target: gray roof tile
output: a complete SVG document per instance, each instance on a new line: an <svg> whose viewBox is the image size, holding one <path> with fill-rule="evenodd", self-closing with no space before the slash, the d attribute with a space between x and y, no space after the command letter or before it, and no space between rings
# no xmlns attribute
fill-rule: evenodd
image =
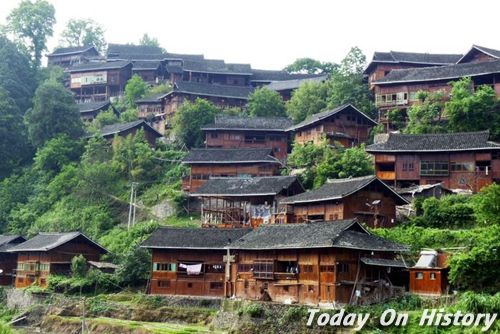
<svg viewBox="0 0 500 334"><path fill-rule="evenodd" d="M162 137L162 136L157 130L153 128L144 120L137 120L132 122L112 124L104 126L100 131L101 135L105 137L120 133L127 130L138 127L146 127L156 134L158 137Z"/></svg>
<svg viewBox="0 0 500 334"><path fill-rule="evenodd" d="M55 49L51 54L47 55L48 57L55 56L61 56L66 55L77 54L85 52L91 49L95 49L93 46L89 45L85 46L71 47L64 47ZM96 53L97 55L97 50Z"/></svg>
<svg viewBox="0 0 500 334"><path fill-rule="evenodd" d="M77 238L82 238L93 244L103 252L103 253L107 253L107 250L98 244L96 243L80 232L70 232L66 233L40 233L34 237L8 250L10 252L20 252L43 251L48 251L58 247L71 241Z"/></svg>
<svg viewBox="0 0 500 334"><path fill-rule="evenodd" d="M17 235L0 235L0 252L5 252L10 248L11 248L16 245L25 241L26 240L24 237Z"/></svg>
<svg viewBox="0 0 500 334"><path fill-rule="evenodd" d="M209 96L225 98L232 98L236 99L247 100L249 95L253 92L253 88L249 87L213 84L192 82L184 81L177 81L174 86L174 91L176 92L189 94L201 96Z"/></svg>
<svg viewBox="0 0 500 334"><path fill-rule="evenodd" d="M109 62L91 62L80 64L75 65L71 67L67 70L69 73L76 72L81 72L99 70L104 70L119 69L123 68L132 64L130 61L111 61Z"/></svg>
<svg viewBox="0 0 500 334"><path fill-rule="evenodd" d="M196 163L198 164L203 163L216 164L249 163L263 162L268 163L275 163L279 164L278 160L271 156L272 152L272 149L264 148L239 148L235 149L225 148L209 148L207 149L191 149L187 156L184 158L183 162L189 164Z"/></svg>
<svg viewBox="0 0 500 334"><path fill-rule="evenodd" d="M81 114L82 113L97 111L99 110L108 109L111 105L112 104L108 101L102 101L100 102L94 102L78 103L77 105Z"/></svg>
<svg viewBox="0 0 500 334"><path fill-rule="evenodd" d="M270 83L266 86L265 87L271 90L277 91L290 90L296 89L306 82L320 83L325 81L329 78L328 77L327 75L320 75L316 77L297 79L278 81L274 81Z"/></svg>
<svg viewBox="0 0 500 334"><path fill-rule="evenodd" d="M284 117L251 117L229 116L216 116L214 124L205 125L200 129L205 130L216 130L231 129L235 130L239 129L244 130L261 130L286 131L293 123L291 119Z"/></svg>
<svg viewBox="0 0 500 334"><path fill-rule="evenodd" d="M254 196L276 195L287 189L298 180L294 176L271 176L267 177L237 178L213 178L204 183L195 193L191 194L191 196Z"/></svg>
<svg viewBox="0 0 500 334"><path fill-rule="evenodd" d="M290 80L310 78L314 78L323 75L313 74L291 74L285 71L281 70L270 70L252 69L252 74L251 81L257 81L255 82L261 81L266 82L279 81Z"/></svg>

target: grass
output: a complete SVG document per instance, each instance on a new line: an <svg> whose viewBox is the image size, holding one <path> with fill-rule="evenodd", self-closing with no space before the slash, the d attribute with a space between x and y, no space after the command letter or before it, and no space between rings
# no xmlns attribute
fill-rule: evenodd
<svg viewBox="0 0 500 334"><path fill-rule="evenodd" d="M161 224L163 225L177 227L188 227L193 228L200 227L201 223L200 218L200 216L194 215L190 216L177 216L169 217L162 221Z"/></svg>

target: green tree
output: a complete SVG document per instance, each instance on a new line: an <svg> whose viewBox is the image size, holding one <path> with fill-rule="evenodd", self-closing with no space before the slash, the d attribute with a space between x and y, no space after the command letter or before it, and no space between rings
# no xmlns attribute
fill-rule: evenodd
<svg viewBox="0 0 500 334"><path fill-rule="evenodd" d="M127 104L129 108L135 108L135 101L145 96L148 92L149 87L147 83L138 75L134 74L131 79L130 78L125 87L125 97Z"/></svg>
<svg viewBox="0 0 500 334"><path fill-rule="evenodd" d="M325 110L327 106L327 101L329 93L329 87L328 83L305 82L298 89L294 91L290 100L286 104L286 109L288 116L292 118L296 124L306 119L307 117Z"/></svg>
<svg viewBox="0 0 500 334"><path fill-rule="evenodd" d="M330 73L339 65L329 62L323 62L310 58L298 58L291 64L283 69L289 73L298 73L313 74Z"/></svg>
<svg viewBox="0 0 500 334"><path fill-rule="evenodd" d="M492 225L500 225L500 185L495 183L483 188L482 188L480 192L473 196L472 203L472 207L474 211L474 214L478 223L485 226Z"/></svg>
<svg viewBox="0 0 500 334"><path fill-rule="evenodd" d="M90 45L95 47L100 52L103 50L106 44L104 37L104 29L100 24L90 19L70 19L67 24L65 29L62 33L61 43L65 46L69 47L86 46Z"/></svg>
<svg viewBox="0 0 500 334"><path fill-rule="evenodd" d="M73 277L81 278L84 277L87 271L87 261L85 257L81 254L80 255L73 257L71 263L71 270Z"/></svg>
<svg viewBox="0 0 500 334"><path fill-rule="evenodd" d="M286 116L286 110L285 105L280 95L276 92L269 89L265 87L261 87L254 90L250 95L248 99L248 111L249 115L254 116L275 117Z"/></svg>
<svg viewBox="0 0 500 334"><path fill-rule="evenodd" d="M34 167L47 172L56 173L60 172L64 166L71 162L77 161L82 153L82 147L80 142L70 139L66 134L62 134L47 141L44 146L39 148L34 159Z"/></svg>
<svg viewBox="0 0 500 334"><path fill-rule="evenodd" d="M144 285L149 278L150 274L151 266L151 255L146 249L140 248L137 244L136 247L131 250L124 259L119 268L117 274L119 278L122 285L127 286L139 286Z"/></svg>
<svg viewBox="0 0 500 334"><path fill-rule="evenodd" d="M328 101L328 108L334 108L341 105L349 103L353 105L371 118L375 118L376 109L372 101L370 92L367 84L363 80L363 71L366 65L366 57L358 47L353 47L347 55L341 62L338 68L333 70L330 81L330 93Z"/></svg>
<svg viewBox="0 0 500 334"><path fill-rule="evenodd" d="M111 107L107 111L103 111L99 113L96 117L94 121L94 125L99 129L107 125L118 123L119 123L119 119Z"/></svg>
<svg viewBox="0 0 500 334"><path fill-rule="evenodd" d="M53 35L53 27L56 21L55 16L55 9L53 5L44 0L36 0L33 2L29 0L23 0L18 7L13 10L7 17L7 31L11 32L19 40L24 43L31 55L33 64L37 69L40 65L43 52L47 50L47 39Z"/></svg>
<svg viewBox="0 0 500 334"><path fill-rule="evenodd" d="M22 116L14 100L9 96L7 91L1 87L0 88L0 167L0 179L6 176L15 168L26 162L31 155L31 149L27 141L25 127L23 123Z"/></svg>
<svg viewBox="0 0 500 334"><path fill-rule="evenodd" d="M449 195L439 199L432 197L425 199L422 204L422 215L417 217L412 221L417 225L426 227L445 228L461 228L474 226L475 222L473 214L474 212L468 197L457 195Z"/></svg>
<svg viewBox="0 0 500 334"><path fill-rule="evenodd" d="M0 64L0 85L7 91L9 96L14 100L22 115L31 106L31 102L37 83L34 79L35 75L35 71L31 67L30 60L25 54L18 50L17 46L6 38L6 37L0 34Z"/></svg>
<svg viewBox="0 0 500 334"><path fill-rule="evenodd" d="M450 132L460 132L477 131L491 129L494 137L498 138L500 134L500 104L493 89L489 86L479 86L475 92L471 78L464 78L451 84L452 87L450 100L445 105L445 113L448 118L448 128Z"/></svg>
<svg viewBox="0 0 500 334"><path fill-rule="evenodd" d="M428 92L421 91L417 93L418 103L411 106L408 110L408 123L402 132L412 134L437 133L445 132L442 119L444 108L444 104L445 96L444 92L440 91L430 93ZM398 111L400 115L402 113Z"/></svg>
<svg viewBox="0 0 500 334"><path fill-rule="evenodd" d="M213 123L216 115L220 112L218 108L209 101L201 99L196 99L194 103L190 102L184 103L176 112L173 119L173 131L175 136L180 142L185 144L187 148L197 147L201 147L204 141L203 134L199 127L208 124Z"/></svg>
<svg viewBox="0 0 500 334"><path fill-rule="evenodd" d="M142 37L141 37L139 41L139 45L147 46L151 46L160 47L160 44L157 38L151 37L146 33L144 33Z"/></svg>
<svg viewBox="0 0 500 334"><path fill-rule="evenodd" d="M48 140L60 134L65 134L72 139L78 139L83 133L83 126L77 106L71 93L60 84L52 81L46 81L38 87L35 93L33 109L26 114L26 120L28 131L28 135L31 142L35 147L40 147Z"/></svg>

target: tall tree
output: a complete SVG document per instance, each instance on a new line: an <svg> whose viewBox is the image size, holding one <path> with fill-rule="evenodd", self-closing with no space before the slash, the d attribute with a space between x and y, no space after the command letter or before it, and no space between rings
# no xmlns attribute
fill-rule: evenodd
<svg viewBox="0 0 500 334"><path fill-rule="evenodd" d="M430 93L421 91L417 93L417 98L419 103L412 106L408 109L408 122L403 132L411 134L436 133L446 132L442 121L444 106L445 93L441 91ZM401 111L397 110L396 113L400 115Z"/></svg>
<svg viewBox="0 0 500 334"><path fill-rule="evenodd" d="M153 37L150 37L147 33L143 33L145 34L140 38L139 43L139 45L149 46L153 46L160 47L160 44L157 38Z"/></svg>
<svg viewBox="0 0 500 334"><path fill-rule="evenodd" d="M125 87L125 97L128 107L131 108L135 107L135 101L145 96L148 92L149 87L147 83L138 75L134 74L131 79L130 78Z"/></svg>
<svg viewBox="0 0 500 334"><path fill-rule="evenodd" d="M104 30L100 24L90 19L70 19L67 24L65 29L62 33L61 43L66 46L71 47L92 45L100 52L105 47Z"/></svg>
<svg viewBox="0 0 500 334"><path fill-rule="evenodd" d="M79 138L83 133L83 126L77 106L71 93L60 84L49 80L40 85L36 91L34 99L34 106L26 115L25 119L27 126L29 139L34 146L39 147L52 138L60 134L64 134L73 139Z"/></svg>
<svg viewBox="0 0 500 334"><path fill-rule="evenodd" d="M53 26L56 22L55 15L55 9L53 5L44 0L36 0L33 2L29 0L23 0L18 7L13 10L7 18L7 31L13 33L16 38L23 42L31 54L33 64L37 69L40 65L43 52L47 50L47 39L53 35Z"/></svg>
<svg viewBox="0 0 500 334"><path fill-rule="evenodd" d="M280 95L276 92L269 89L265 87L255 89L250 95L248 101L248 111L249 115L253 116L257 116L274 117L286 116L286 112L285 105Z"/></svg>
<svg viewBox="0 0 500 334"><path fill-rule="evenodd" d="M343 104L350 103L369 116L374 119L376 110L371 98L371 94L367 83L363 82L363 73L366 63L366 57L358 47L353 47L341 62L339 67L332 72L330 83L330 94L328 102L328 107L333 108Z"/></svg>
<svg viewBox="0 0 500 334"><path fill-rule="evenodd" d="M22 116L14 100L11 98L6 90L0 87L0 173L0 179L8 175L14 168L19 166L23 162L30 156L31 151L27 141L25 129L22 118Z"/></svg>
<svg viewBox="0 0 500 334"><path fill-rule="evenodd" d="M291 64L283 69L289 73L297 73L312 74L331 73L339 65L329 62L323 62L310 58L298 58Z"/></svg>
<svg viewBox="0 0 500 334"><path fill-rule="evenodd" d="M196 99L194 103L188 102L182 105L175 113L173 121L173 130L176 137L179 141L185 144L188 148L197 147L201 147L204 141L200 127L207 124L214 123L215 115L220 112L219 109L210 102L202 99Z"/></svg>
<svg viewBox="0 0 500 334"><path fill-rule="evenodd" d="M322 111L327 108L327 101L329 93L329 87L328 83L305 82L298 89L294 91L290 100L286 104L287 113L294 121L296 123L300 122L312 115Z"/></svg>
<svg viewBox="0 0 500 334"><path fill-rule="evenodd" d="M500 104L493 89L487 85L481 86L474 90L473 82L469 77L464 79L451 83L452 87L450 100L445 105L445 112L449 120L448 127L450 132L459 132L476 131L490 129L493 133L493 137L500 138Z"/></svg>

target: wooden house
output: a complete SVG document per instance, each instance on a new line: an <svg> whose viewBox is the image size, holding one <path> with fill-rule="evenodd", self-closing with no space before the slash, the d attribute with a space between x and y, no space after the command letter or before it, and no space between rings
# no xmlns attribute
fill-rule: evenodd
<svg viewBox="0 0 500 334"><path fill-rule="evenodd" d="M438 295L447 294L449 289L448 274L449 269L448 264L448 255L445 253L431 250L433 251L421 251L419 259L415 265L409 269L410 283L410 293L422 295Z"/></svg>
<svg viewBox="0 0 500 334"><path fill-rule="evenodd" d="M406 247L373 235L354 220L342 220L334 222L323 222L303 224L273 225L262 226L231 243L228 247L232 256L236 259L236 265L232 266L230 287L235 297L244 299L303 304L327 304L331 305L346 304L369 304L404 294L406 264L403 260L395 258L399 253L407 251Z"/></svg>
<svg viewBox="0 0 500 334"><path fill-rule="evenodd" d="M319 188L286 198L280 201L281 208L275 220L284 223L298 223L316 221L331 221L355 218L371 227L394 227L396 217L396 206L409 203L378 178L374 176L331 180Z"/></svg>
<svg viewBox="0 0 500 334"><path fill-rule="evenodd" d="M15 277L15 273L17 266L17 255L13 253L8 252L8 248L9 249L27 240L24 237L16 235L0 235L0 286L5 286L13 284Z"/></svg>
<svg viewBox="0 0 500 334"><path fill-rule="evenodd" d="M404 188L396 188L397 193L403 197L408 201L411 202L418 198L426 198L430 197L441 198L442 196L454 194L451 190L446 188L440 183L434 183L436 184L417 185Z"/></svg>
<svg viewBox="0 0 500 334"><path fill-rule="evenodd" d="M372 59L364 71L364 75L365 75L371 88L373 88L372 83L381 79L390 73L391 70L402 69L408 69L426 67L435 67L455 64L464 56L461 54L442 54L420 53L408 52L391 51L387 52L375 52Z"/></svg>
<svg viewBox="0 0 500 334"><path fill-rule="evenodd" d="M295 176L269 176L265 177L240 178L238 177L232 178L211 178L189 196L200 198L202 202L201 207L202 222L204 226L211 227L240 227L249 226L256 227L262 224L267 224L272 223L272 218L277 211L277 202L281 199L303 192L303 188Z"/></svg>
<svg viewBox="0 0 500 334"><path fill-rule="evenodd" d="M292 121L288 118L282 117L249 117L227 116L216 116L214 124L202 126L201 129L205 134L205 144L207 148L272 148L274 156L283 161L286 159L289 148L289 134L286 130L292 125Z"/></svg>
<svg viewBox="0 0 500 334"><path fill-rule="evenodd" d="M158 60L137 60L133 62L132 71L132 75L139 75L147 84L154 85L160 83L164 78L164 73L165 71L162 62Z"/></svg>
<svg viewBox="0 0 500 334"><path fill-rule="evenodd" d="M391 133L385 136L384 140L366 147L366 151L374 156L375 162L375 169L377 177L386 182L397 187L442 183L445 188L452 189L462 189L477 192L483 187L500 180L500 144L488 141L489 131L480 132L412 135Z"/></svg>
<svg viewBox="0 0 500 334"><path fill-rule="evenodd" d="M195 296L230 297L230 292L227 288L226 276L229 272L229 267L225 258L227 254L226 246L248 233L251 229L212 229L190 228L160 228L154 231L151 236L140 246L151 250L152 254L152 268L149 293L157 295L186 295Z"/></svg>
<svg viewBox="0 0 500 334"><path fill-rule="evenodd" d="M190 174L182 178L182 190L189 192L195 192L211 177L242 177L273 176L278 175L281 167L280 161L273 156L272 149L267 148L255 148L223 149L212 148L208 149L192 149L182 162L190 167Z"/></svg>
<svg viewBox="0 0 500 334"><path fill-rule="evenodd" d="M59 66L64 68L68 68L74 65L88 62L90 59L99 57L100 55L96 48L92 46L79 46L77 47L67 47L59 48L55 49L52 53L47 55L48 61L48 65L54 65Z"/></svg>
<svg viewBox="0 0 500 334"><path fill-rule="evenodd" d="M226 63L222 60L209 59L195 60L189 60L185 59L182 64L183 72L183 81L211 84L237 86L249 86L252 73L251 66L248 64L244 64Z"/></svg>
<svg viewBox="0 0 500 334"><path fill-rule="evenodd" d="M138 120L136 121L107 125L100 129L100 133L102 137L109 141L113 140L115 136L124 137L131 135L133 136L138 131L142 129L144 131L145 137L147 141L151 147L155 147L157 139L162 138L162 134L157 131L144 120Z"/></svg>
<svg viewBox="0 0 500 334"><path fill-rule="evenodd" d="M472 63L488 61L499 60L500 58L500 50L497 50L476 45L473 45L468 52L463 55L456 63Z"/></svg>
<svg viewBox="0 0 500 334"><path fill-rule="evenodd" d="M268 84L265 87L271 90L278 92L284 101L287 101L291 99L293 92L306 82L315 83L320 83L326 81L329 77L326 75L317 75L317 76L306 78L297 79L293 79L278 81L273 81Z"/></svg>
<svg viewBox="0 0 500 334"><path fill-rule="evenodd" d="M76 102L106 101L123 95L124 89L127 82L132 77L132 63L129 61L113 61L109 62L91 62L70 67L67 71L70 75L70 89L75 95Z"/></svg>
<svg viewBox="0 0 500 334"><path fill-rule="evenodd" d="M106 111L112 108L113 112L118 116L119 116L118 112L114 108L109 101L101 101L97 102L78 103L77 105L79 109L80 113L80 117L84 123L90 123L94 121L98 114L102 111Z"/></svg>
<svg viewBox="0 0 500 334"><path fill-rule="evenodd" d="M299 144L312 143L317 144L326 138L332 145L338 143L345 147L349 147L367 142L369 138L370 129L378 124L356 108L350 104L346 104L339 107L312 115L305 120L289 128L289 131L293 131L294 135L294 141Z"/></svg>
<svg viewBox="0 0 500 334"><path fill-rule="evenodd" d="M89 261L99 261L101 255L107 253L106 249L91 240L83 234L79 232L72 232L68 233L40 233L27 241L8 249L8 252L17 254L17 272L15 284L16 288L22 288L27 287L35 283L42 287L47 287L47 277L52 274L63 275L69 275L71 268L71 262L74 256L83 255Z"/></svg>
<svg viewBox="0 0 500 334"><path fill-rule="evenodd" d="M282 70L272 70L252 69L252 75L250 81L250 85L253 87L259 87L266 86L274 82L287 81L291 84L291 81L296 80L308 79L312 79L320 77L325 77L321 74L292 73Z"/></svg>

